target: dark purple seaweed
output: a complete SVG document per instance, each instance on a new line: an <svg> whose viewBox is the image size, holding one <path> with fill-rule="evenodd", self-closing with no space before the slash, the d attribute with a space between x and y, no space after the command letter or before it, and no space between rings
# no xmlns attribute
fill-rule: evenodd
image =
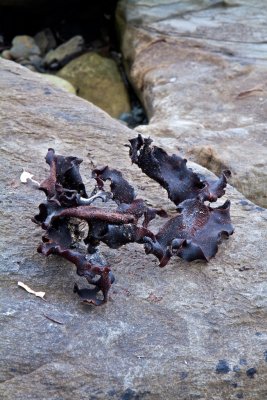
<svg viewBox="0 0 267 400"><path fill-rule="evenodd" d="M169 156L164 150L156 146L151 146L152 140L139 136L130 140L130 155L132 162L138 165L142 171L166 189L169 197L177 206L177 214L169 218L166 210L149 207L143 199L136 197L134 187L125 179L120 171L106 167L93 169L92 175L97 185L89 198L79 171L79 166L82 160L78 158L56 155L54 149L48 149L46 160L50 167L49 177L40 184L40 189L46 194L47 200L39 205L39 212L32 220L43 229L42 243L38 248L38 252L46 256L53 254L72 262L77 267L77 275L85 277L92 288L80 289L75 282L74 290L80 297L83 303L99 306L107 302L109 290L115 279L110 266L100 254L99 245L103 243L113 249L135 242L143 245L146 253L156 255L162 268L175 255L187 261L200 260L209 261L217 252L218 244L223 236L227 237L233 233L230 217L230 202L226 201L222 206L212 208L204 202L216 202L218 198L224 195L230 171L223 171L222 176L217 180L204 179L187 167L187 161L176 155ZM155 235L151 229L151 222L157 215L168 219ZM104 188L106 180L110 181L110 192ZM86 224L88 228L86 237L81 233ZM82 239L87 248L79 243ZM102 199L100 205L95 201Z"/></svg>

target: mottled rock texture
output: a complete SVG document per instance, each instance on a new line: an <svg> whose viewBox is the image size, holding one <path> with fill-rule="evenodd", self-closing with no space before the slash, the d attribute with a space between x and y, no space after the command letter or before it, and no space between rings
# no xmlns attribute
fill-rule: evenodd
<svg viewBox="0 0 267 400"><path fill-rule="evenodd" d="M247 200L229 185L225 197L232 201L231 211L236 233L221 245L215 258L208 263L189 263L173 258L166 268L159 269L154 256L145 256L141 245L129 245L117 251L102 247L118 279L111 289L111 298L107 305L99 308L81 305L77 296L72 292L75 281L83 286L84 282L77 276L72 265L55 256L46 258L35 252L41 237L40 228L30 222L44 196L41 192L19 182L19 177L23 167L34 174L37 181L47 177L48 167L43 160L48 148L53 146L59 154L75 155L84 159L81 169L87 188L92 188L90 173L92 167L107 164L121 170L138 191L138 195L147 198L151 204L173 210L165 192L130 164L125 143L136 134L84 100L60 90L42 81L33 73L10 61L0 60L0 89L1 235L0 264L1 330L0 397L5 400L114 399L134 399L157 400L165 399L262 400L267 397L266 266L266 234L267 212ZM22 281L33 289L46 292L46 302L33 296L17 286L17 281ZM154 140L169 152L177 152L177 146L164 137ZM207 176L209 171L194 164L190 165L197 171ZM62 323L58 324L47 319L45 315Z"/></svg>
<svg viewBox="0 0 267 400"><path fill-rule="evenodd" d="M194 1L185 1L121 0L117 12L117 19L121 38L122 50L129 75L143 102L150 120L149 126L138 128L141 132L162 138L168 136L184 153L188 157L217 173L223 167L231 168L233 175L232 183L249 198L261 206L267 207L267 157L266 134L267 92L267 13L264 0Z"/></svg>

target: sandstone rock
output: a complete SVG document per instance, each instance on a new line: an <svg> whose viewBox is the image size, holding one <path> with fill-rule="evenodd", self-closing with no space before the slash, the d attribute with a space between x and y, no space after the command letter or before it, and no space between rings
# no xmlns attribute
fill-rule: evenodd
<svg viewBox="0 0 267 400"><path fill-rule="evenodd" d="M171 210L165 192L130 164L125 143L136 134L84 100L61 91L19 65L5 60L0 60L0 123L1 141L0 152L1 222L0 265L1 331L0 396L2 400L115 399L143 399L147 400L176 399L182 400L195 399L229 400L244 399L263 400L267 397L266 328L266 234L267 212L248 201L238 192L229 186L225 197L231 200L234 235L221 245L216 257L209 263L186 263L173 258L167 268L157 268L155 258L145 255L140 245L130 245L118 251L102 248L117 276L108 304L99 309L81 305L72 290L75 281L81 282L72 265L54 256L46 259L35 252L42 232L30 220L44 196L41 192L20 183L19 177L23 168L31 172L36 180L43 180L49 170L43 159L48 147L54 147L58 153L75 155L85 159L80 169L88 188L94 188L89 178L92 165L109 165L120 169L135 186L139 195L148 199L151 204ZM31 295L16 285L20 280L36 291L46 291L46 302ZM162 137L155 140L169 152L177 151L171 139ZM191 163L194 169L206 175L209 171ZM48 319L45 315L62 323L58 324Z"/></svg>
<svg viewBox="0 0 267 400"><path fill-rule="evenodd" d="M118 117L124 112L130 111L130 107L128 94L116 64L114 60L103 57L94 52L90 52L79 57L72 61L62 69L61 69L57 75L71 82L76 89L79 96L91 102L104 110L114 117Z"/></svg>
<svg viewBox="0 0 267 400"><path fill-rule="evenodd" d="M140 129L143 133L164 137L169 136L186 155L217 172L219 164L233 170L233 184L249 198L258 204L266 207L267 167L266 129L267 63L266 49L267 29L265 22L267 13L261 0L256 0L252 3L246 0L221 2L199 1L160 1L156 2L135 0L130 2L121 1L118 8L117 17L121 33L122 49L130 78L142 99L150 120L150 124ZM212 148L208 160L203 158L203 150Z"/></svg>
<svg viewBox="0 0 267 400"><path fill-rule="evenodd" d="M12 46L10 50L10 54L13 60L19 61L25 59L29 59L30 56L39 56L40 54L40 50L39 48L32 37L30 36L24 35L20 35L22 36L16 36L12 41Z"/></svg>
<svg viewBox="0 0 267 400"><path fill-rule="evenodd" d="M72 84L64 79L59 77L55 75L39 73L38 75L40 78L45 80L59 88L70 93L75 94L76 94L76 91Z"/></svg>
<svg viewBox="0 0 267 400"><path fill-rule="evenodd" d="M84 40L81 36L77 35L72 38L55 49L48 52L44 58L44 63L46 66L55 67L59 68L59 67L63 66L69 61L81 53L84 47Z"/></svg>

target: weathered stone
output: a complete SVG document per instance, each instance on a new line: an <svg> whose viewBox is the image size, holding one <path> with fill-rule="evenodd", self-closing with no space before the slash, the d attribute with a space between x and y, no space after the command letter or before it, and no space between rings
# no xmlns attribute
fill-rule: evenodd
<svg viewBox="0 0 267 400"><path fill-rule="evenodd" d="M38 72L38 71L35 66L31 64L28 60L21 60L20 64L25 67L34 72Z"/></svg>
<svg viewBox="0 0 267 400"><path fill-rule="evenodd" d="M44 55L50 50L54 49L56 46L56 40L51 29L47 28L37 33L34 37L34 39L40 50L42 55Z"/></svg>
<svg viewBox="0 0 267 400"><path fill-rule="evenodd" d="M130 111L130 106L128 94L121 76L115 61L109 58L103 57L96 53L90 52L79 57L67 64L64 68L59 71L58 76L59 76L71 82L76 89L79 96L91 102L104 110L114 117L118 117L124 112Z"/></svg>
<svg viewBox="0 0 267 400"><path fill-rule="evenodd" d="M262 0L218 1L148 1L120 1L117 14L118 24L121 31L122 49L130 78L137 89L142 99L150 120L150 124L140 129L143 133L165 137L169 135L184 154L218 172L218 165L224 165L233 172L233 184L249 198L258 204L267 207L267 150L266 146L267 80L267 27L266 23L267 13ZM208 159L202 157L206 149L212 149Z"/></svg>
<svg viewBox="0 0 267 400"><path fill-rule="evenodd" d="M84 47L84 40L82 36L77 35L72 38L66 42L62 44L55 49L48 52L44 58L44 65L49 66L57 67L58 68L63 66L72 59L81 53Z"/></svg>
<svg viewBox="0 0 267 400"><path fill-rule="evenodd" d="M32 37L30 36L24 35L20 35L22 36L16 36L12 41L12 46L10 50L10 54L13 60L19 61L25 59L29 59L30 56L39 56L40 54L40 50L39 48Z"/></svg>
<svg viewBox="0 0 267 400"><path fill-rule="evenodd" d="M266 255L266 234L267 212L246 200L239 192L229 186L225 197L231 199L231 213L236 233L222 244L215 258L208 263L187 263L174 258L166 268L157 268L154 257L145 255L141 245L129 245L117 251L103 247L103 251L116 274L117 280L111 291L111 299L106 306L96 308L81 305L72 290L75 281L82 284L72 265L53 255L46 259L35 252L42 232L30 220L44 196L41 192L19 182L19 177L23 167L34 174L37 181L45 178L48 171L44 158L48 147L54 147L59 154L80 156L84 159L81 172L89 189L95 185L89 179L92 166L108 164L121 170L137 189L139 196L146 198L155 206L172 209L165 192L130 163L125 144L135 133L87 102L47 84L35 74L10 61L0 60L0 125L1 139L0 154L1 220L0 265L1 331L0 396L2 400L115 399L140 399L153 400L172 399L187 400L191 399L234 400L239 398L261 400L267 397L266 282L267 278ZM31 295L16 285L20 280L33 289L46 292L46 302ZM155 140L169 152L176 152L175 141L162 137ZM205 175L211 174L205 169L191 163L194 169ZM63 324L54 323L45 316L53 318Z"/></svg>
<svg viewBox="0 0 267 400"><path fill-rule="evenodd" d="M76 94L76 91L72 84L64 79L59 77L55 75L49 74L45 74L41 73L37 75L40 77L40 78L45 80L59 88L73 94Z"/></svg>
<svg viewBox="0 0 267 400"><path fill-rule="evenodd" d="M8 60L12 60L12 57L9 50L5 50L1 53L1 57Z"/></svg>
<svg viewBox="0 0 267 400"><path fill-rule="evenodd" d="M28 59L20 59L19 62L20 64L29 68L34 71L40 71L41 68L42 70L42 59L40 56L36 55L32 55L31 57L30 55Z"/></svg>

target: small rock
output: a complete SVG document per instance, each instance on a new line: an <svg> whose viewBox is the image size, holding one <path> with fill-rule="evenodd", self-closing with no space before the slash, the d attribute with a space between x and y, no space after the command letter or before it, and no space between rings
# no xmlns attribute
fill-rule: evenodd
<svg viewBox="0 0 267 400"><path fill-rule="evenodd" d="M44 59L44 65L47 66L53 66L53 68L57 67L58 68L63 66L73 58L81 53L84 47L84 40L82 36L77 35L72 38L68 41L59 46L54 50L50 50L46 55Z"/></svg>
<svg viewBox="0 0 267 400"><path fill-rule="evenodd" d="M42 65L42 58L40 56L36 55L33 55L29 57L29 60L32 65L38 70L40 70Z"/></svg>
<svg viewBox="0 0 267 400"><path fill-rule="evenodd" d="M25 67L34 72L38 72L38 71L35 66L31 64L28 60L24 60L20 62L21 65Z"/></svg>
<svg viewBox="0 0 267 400"><path fill-rule="evenodd" d="M219 360L218 364L216 366L216 373L221 374L225 374L229 372L230 370L230 368L228 362L225 360Z"/></svg>
<svg viewBox="0 0 267 400"><path fill-rule="evenodd" d="M246 371L246 375L252 379L257 372L257 369L253 367L251 368L250 368Z"/></svg>
<svg viewBox="0 0 267 400"><path fill-rule="evenodd" d="M71 82L76 89L79 96L91 102L106 111L112 116L116 118L120 116L122 113L130 111L130 105L127 91L124 84L116 64L114 60L103 57L93 52L89 52L73 60L60 71L57 75Z"/></svg>
<svg viewBox="0 0 267 400"><path fill-rule="evenodd" d="M139 125L143 125L147 124L147 119L144 111L141 106L137 105L139 106L135 105L131 111L132 112L124 113L126 112L122 113L119 117L119 120L124 123L131 128L134 128Z"/></svg>
<svg viewBox="0 0 267 400"><path fill-rule="evenodd" d="M9 50L5 50L1 53L1 57L8 60L12 60L12 57Z"/></svg>
<svg viewBox="0 0 267 400"><path fill-rule="evenodd" d="M17 36L13 39L12 44L12 46L10 50L10 54L13 60L18 61L22 59L29 59L29 57L35 55L39 56L40 54L40 50L34 40L31 36L23 35L21 36Z"/></svg>
<svg viewBox="0 0 267 400"><path fill-rule="evenodd" d="M56 46L56 40L51 29L47 28L37 33L34 37L34 39L36 43L40 49L41 53L43 56L50 50L54 49Z"/></svg>

